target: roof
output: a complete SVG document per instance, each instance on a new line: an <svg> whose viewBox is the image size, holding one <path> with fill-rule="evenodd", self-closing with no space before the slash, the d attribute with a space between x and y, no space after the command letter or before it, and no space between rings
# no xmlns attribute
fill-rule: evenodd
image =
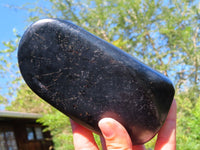
<svg viewBox="0 0 200 150"><path fill-rule="evenodd" d="M0 118L8 118L13 119L11 118L20 119L37 119L43 116L41 114L33 113L27 113L21 112L7 111L0 111Z"/></svg>

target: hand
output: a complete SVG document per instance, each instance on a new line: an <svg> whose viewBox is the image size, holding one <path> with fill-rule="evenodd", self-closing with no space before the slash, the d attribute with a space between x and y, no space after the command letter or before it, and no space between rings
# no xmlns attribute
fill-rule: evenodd
<svg viewBox="0 0 200 150"><path fill-rule="evenodd" d="M120 149L129 150L145 150L145 149L144 145L139 145L133 146L130 138L127 132L123 126L112 118L104 118L99 121L99 127L103 133L103 137L101 137L102 145L103 149L106 150L122 150ZM176 110L177 108L175 100L174 100L172 104L169 112L165 122L163 126L160 130L158 134L157 141L155 146L155 150L176 150ZM98 147L93 137L93 135L91 131L78 124L73 121L71 121L73 134L75 150L98 150Z"/></svg>

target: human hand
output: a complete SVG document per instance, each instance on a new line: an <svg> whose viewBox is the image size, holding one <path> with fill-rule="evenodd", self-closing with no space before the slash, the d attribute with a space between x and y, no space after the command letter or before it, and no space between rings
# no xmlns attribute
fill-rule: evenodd
<svg viewBox="0 0 200 150"><path fill-rule="evenodd" d="M99 127L103 133L103 137L101 137L102 144L103 150L120 150L122 149L127 150L145 150L145 149L144 145L135 145L133 146L130 138L125 128L118 122L111 118L104 118L99 121ZM165 122L163 126L159 131L155 147L155 150L176 150L176 112L177 108L175 100L172 103L171 107ZM91 131L78 124L71 120L73 134L75 150L98 150L98 147L94 139L93 135Z"/></svg>

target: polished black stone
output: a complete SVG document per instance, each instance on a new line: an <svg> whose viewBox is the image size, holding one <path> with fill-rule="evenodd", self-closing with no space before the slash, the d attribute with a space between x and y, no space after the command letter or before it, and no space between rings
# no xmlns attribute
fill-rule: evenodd
<svg viewBox="0 0 200 150"><path fill-rule="evenodd" d="M31 89L42 98L56 108L77 122L101 135L98 125L98 121L104 117L111 117L115 119L125 126L134 144L141 144L146 142L152 138L158 131L164 123L174 96L174 88L170 80L160 73L145 65L125 52L101 39L93 35L81 28L67 21L55 19L44 19L32 24L25 32L20 42L18 54L18 60L20 69L24 79Z"/></svg>

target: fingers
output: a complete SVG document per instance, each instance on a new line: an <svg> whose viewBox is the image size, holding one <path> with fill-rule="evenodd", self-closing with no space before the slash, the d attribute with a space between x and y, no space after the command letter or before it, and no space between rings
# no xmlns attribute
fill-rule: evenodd
<svg viewBox="0 0 200 150"><path fill-rule="evenodd" d="M128 150L132 150L132 143L130 138L127 132L123 126L119 123L113 119L109 118L105 118L101 120L100 119L98 126L99 124L99 128L100 128L106 143L107 150L117 150L121 149Z"/></svg>
<svg viewBox="0 0 200 150"><path fill-rule="evenodd" d="M132 149L135 150L145 150L145 146L143 145L134 145Z"/></svg>
<svg viewBox="0 0 200 150"><path fill-rule="evenodd" d="M167 117L165 122L163 126L160 130L158 134L157 142L156 143L155 150L176 150L176 116L177 106L175 100L173 100L172 104Z"/></svg>
<svg viewBox="0 0 200 150"><path fill-rule="evenodd" d="M82 126L78 124L72 120L70 120L71 122L73 134L73 138L75 150L98 150L98 147L94 139L92 132Z"/></svg>

